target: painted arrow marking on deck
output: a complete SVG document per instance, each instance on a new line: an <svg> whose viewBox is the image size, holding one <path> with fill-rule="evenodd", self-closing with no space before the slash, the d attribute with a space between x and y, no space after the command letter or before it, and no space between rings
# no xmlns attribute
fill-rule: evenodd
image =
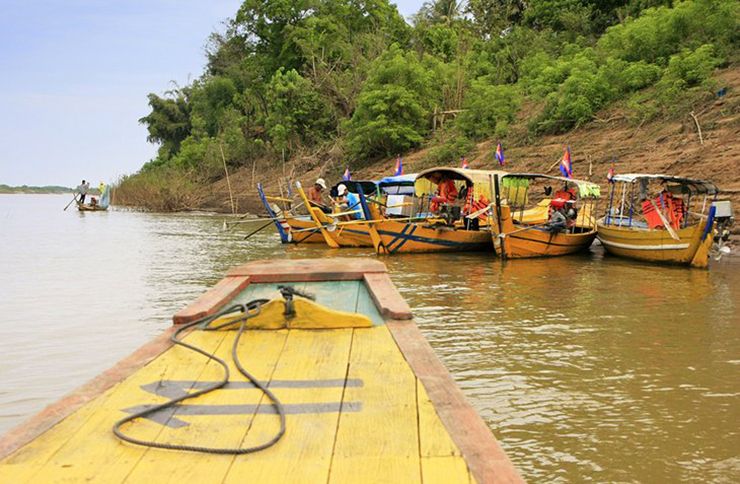
<svg viewBox="0 0 740 484"><path fill-rule="evenodd" d="M244 404L242 405L181 405L148 415L145 418L153 422L173 428L181 428L190 424L174 416L175 412L179 416L227 415L260 414L276 414L275 407L269 404ZM162 380L140 386L146 392L170 398L176 398L188 394L188 390L198 390L211 385L216 382L200 382L176 380ZM286 414L327 413L338 412L358 412L362 410L362 402L329 402L324 403L288 404L283 405ZM362 387L364 382L360 379L325 379L321 380L272 380L267 387L274 388L325 388ZM219 390L250 389L256 389L255 385L250 382L231 382ZM139 405L123 409L127 413L133 413L153 407L155 405Z"/></svg>

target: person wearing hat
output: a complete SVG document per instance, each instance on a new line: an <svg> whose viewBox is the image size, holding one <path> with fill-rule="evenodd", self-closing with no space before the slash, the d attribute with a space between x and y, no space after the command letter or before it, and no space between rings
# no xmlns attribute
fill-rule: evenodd
<svg viewBox="0 0 740 484"><path fill-rule="evenodd" d="M331 209L326 206L323 201L323 191L327 189L327 186L323 178L318 178L315 183L313 187L309 188L306 193L308 200L314 205L320 208L326 213L331 213Z"/></svg>
<svg viewBox="0 0 740 484"><path fill-rule="evenodd" d="M339 184L337 187L337 197L333 200L337 206L338 211L343 212L348 211L349 207L348 191L346 186L343 184ZM349 215L342 215L340 218L341 221L350 221Z"/></svg>

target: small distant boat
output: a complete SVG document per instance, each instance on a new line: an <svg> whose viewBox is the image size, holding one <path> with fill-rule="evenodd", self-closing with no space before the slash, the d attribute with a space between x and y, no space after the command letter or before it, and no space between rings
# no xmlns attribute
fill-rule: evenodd
<svg viewBox="0 0 740 484"><path fill-rule="evenodd" d="M600 187L593 183L581 180L538 174L508 174L500 178L500 186L497 180L495 190L501 206L494 205L492 212L494 221L491 225L495 252L501 258L525 258L559 256L580 252L588 248L596 237L596 222L594 215L600 195Z"/></svg>
<svg viewBox="0 0 740 484"><path fill-rule="evenodd" d="M90 197L91 202L86 204L84 203L80 203L79 200L76 203L79 211L107 211L110 203L110 190L108 186L106 186L103 193L101 195L99 200L94 197Z"/></svg>
<svg viewBox="0 0 740 484"><path fill-rule="evenodd" d="M491 177L496 174L503 176L505 172L439 167L420 172L414 181L415 195L414 202L408 216L400 219L386 218L374 224L380 239L374 244L377 254L436 252L489 250L492 244L487 222L488 214L484 211L480 213L480 217L466 218L474 208L489 203ZM440 184L444 187L444 194L440 190Z"/></svg>
<svg viewBox="0 0 740 484"><path fill-rule="evenodd" d="M243 482L266 483L442 482L451 484L490 483L523 484L523 480L485 422L466 399L413 320L409 306L395 288L382 262L364 259L253 261L231 269L222 281L174 316L174 325L120 363L71 394L58 401L0 439L0 483L125 482L135 483L180 482L215 484Z"/></svg>
<svg viewBox="0 0 740 484"><path fill-rule="evenodd" d="M717 219L717 210L714 202L720 191L711 181L654 174L627 174L614 176L606 217L598 221L597 226L599 239L608 253L640 260L690 265L696 267L707 267L709 254L714 238L713 227ZM721 223L726 223L723 215Z"/></svg>

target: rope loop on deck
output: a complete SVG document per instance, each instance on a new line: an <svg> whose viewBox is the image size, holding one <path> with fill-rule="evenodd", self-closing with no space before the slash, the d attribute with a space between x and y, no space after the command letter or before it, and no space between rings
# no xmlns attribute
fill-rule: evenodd
<svg viewBox="0 0 740 484"><path fill-rule="evenodd" d="M286 432L286 419L283 405L266 385L261 382L248 372L242 365L237 354L237 350L240 339L245 329L247 320L258 315L262 304L269 301L265 299L257 299L245 304L239 304L233 305L214 314L183 325L171 334L170 339L174 344L182 346L198 353L220 364L224 371L223 379L206 388L181 396L134 413L116 422L113 427L114 434L123 441L138 445L169 450L178 450L205 453L239 455L257 452L268 448L277 443ZM140 418L174 407L182 401L200 396L223 387L229 383L230 372L227 363L215 355L193 345L186 343L177 337L184 331L198 325L202 325L201 329L207 331L213 331L236 325L240 325L232 347L232 358L237 369L243 375L269 398L280 420L280 430L269 440L262 444L245 448L220 448L172 444L141 440L124 434L121 430L122 425ZM219 318L236 312L244 313L243 315L216 326L210 324Z"/></svg>

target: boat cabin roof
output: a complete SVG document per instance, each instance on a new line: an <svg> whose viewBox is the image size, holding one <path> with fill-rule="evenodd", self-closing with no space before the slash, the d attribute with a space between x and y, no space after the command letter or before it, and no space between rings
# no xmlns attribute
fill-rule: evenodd
<svg viewBox="0 0 740 484"><path fill-rule="evenodd" d="M338 192L338 188L340 185L344 185L350 193L358 193L358 185L362 186L363 193L368 194L373 194L376 190L378 182L377 181L363 180L350 180L348 181L342 181L338 183L331 187L330 193L335 197Z"/></svg>
<svg viewBox="0 0 740 484"><path fill-rule="evenodd" d="M624 183L634 183L640 180L660 180L665 182L678 184L693 189L696 193L713 195L719 193L720 189L711 181L698 179L680 177L658 174L621 174L614 176L613 181Z"/></svg>
<svg viewBox="0 0 740 484"><path fill-rule="evenodd" d="M364 194L368 195L372 194L379 188L389 195L412 195L414 191L414 181L417 175L415 174L402 175L384 178L378 181L370 180L356 180L342 181L332 186L330 193L334 196L337 194L339 185L345 185L350 193L358 193L358 185L361 185Z"/></svg>
<svg viewBox="0 0 740 484"><path fill-rule="evenodd" d="M587 197L600 198L600 189L599 185L589 181L577 179L534 173L516 173L512 174L505 174L503 182L505 187L507 179L520 179L524 180L543 179L550 179L572 184L578 186L580 196L584 198Z"/></svg>
<svg viewBox="0 0 740 484"><path fill-rule="evenodd" d="M429 179L433 174L437 173L441 174L450 179L470 182L472 184L488 184L490 179L488 178L497 175L501 177L509 174L507 172L490 170L480 170L444 167L436 167L422 171L417 175L416 180L425 179Z"/></svg>

